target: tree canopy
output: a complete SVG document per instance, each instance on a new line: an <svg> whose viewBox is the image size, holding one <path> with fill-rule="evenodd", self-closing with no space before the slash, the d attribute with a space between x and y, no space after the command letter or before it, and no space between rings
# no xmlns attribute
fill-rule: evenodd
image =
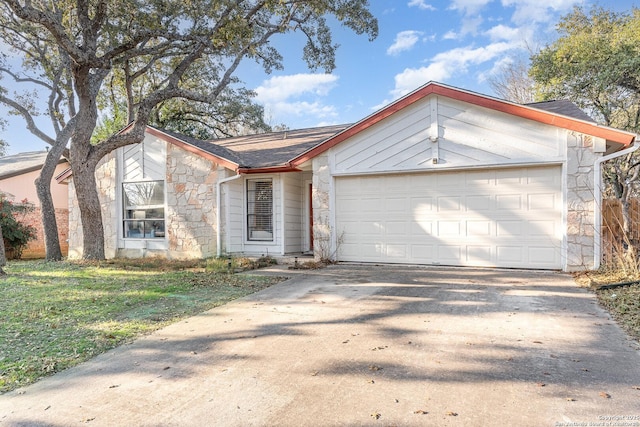
<svg viewBox="0 0 640 427"><path fill-rule="evenodd" d="M104 259L104 235L95 178L96 165L105 155L122 146L142 141L146 125L155 120L161 124L183 130L231 133L248 126L261 127L263 123L246 119L256 117L255 105L246 99L250 95L235 75L243 60L257 61L268 72L282 68L283 55L273 46L274 37L298 31L306 40L302 55L310 68L331 71L335 66L335 51L338 47L331 38L330 19L372 39L377 36L377 22L368 9L368 0L0 0L0 35L22 61L19 71L12 70L6 57L0 67L0 73L14 82L37 86L47 93L45 105L39 105L28 92L10 94L6 87L0 87L0 100L22 116L31 132L55 147L68 146L68 159L71 165L83 229L83 257L87 259ZM126 116L127 131L93 137L104 109L112 115L107 121ZM34 121L39 108L49 116L55 132L54 137L41 130ZM209 120L205 127L203 117Z"/></svg>
<svg viewBox="0 0 640 427"><path fill-rule="evenodd" d="M607 125L635 132L640 131L640 39L640 9L635 8L626 13L617 13L597 7L587 11L577 6L573 12L565 16L558 25L559 38L553 43L532 56L530 74L536 83L537 94L542 100L557 99L570 99L587 111L598 121Z"/></svg>

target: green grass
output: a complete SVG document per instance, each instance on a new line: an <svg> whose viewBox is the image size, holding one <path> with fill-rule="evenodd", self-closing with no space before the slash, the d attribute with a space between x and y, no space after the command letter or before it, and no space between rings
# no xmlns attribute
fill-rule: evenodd
<svg viewBox="0 0 640 427"><path fill-rule="evenodd" d="M281 278L228 273L228 261L169 262L153 260L127 260L98 263L75 263L69 262L49 263L38 261L10 263L5 269L8 275L0 280L0 394L31 383L43 377L76 365L100 353L186 317L220 305L277 283ZM232 261L232 269L238 269L238 261Z"/></svg>

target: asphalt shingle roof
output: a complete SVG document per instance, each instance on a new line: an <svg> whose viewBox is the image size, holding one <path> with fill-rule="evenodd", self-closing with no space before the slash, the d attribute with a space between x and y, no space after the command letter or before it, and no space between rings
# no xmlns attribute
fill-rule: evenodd
<svg viewBox="0 0 640 427"><path fill-rule="evenodd" d="M524 105L554 113L585 121L595 123L595 121L575 104L571 101L567 100L552 100L554 101L549 101L530 103Z"/></svg>
<svg viewBox="0 0 640 427"><path fill-rule="evenodd" d="M8 156L0 157L0 179L4 179L32 171L41 169L44 164L47 155L47 151L39 151L37 152L26 152ZM65 162L67 160L61 159L59 163Z"/></svg>
<svg viewBox="0 0 640 427"><path fill-rule="evenodd" d="M289 161L320 144L348 127L348 125L336 125L322 127L276 132L246 136L234 137L213 141L217 144L235 153L241 161L240 166L247 168L260 168L284 165Z"/></svg>
<svg viewBox="0 0 640 427"><path fill-rule="evenodd" d="M199 149L237 164L242 168L253 169L274 167L286 165L289 161L320 144L348 127L350 125L333 125L322 127L284 131L242 136L223 138L205 141L163 129L161 131Z"/></svg>

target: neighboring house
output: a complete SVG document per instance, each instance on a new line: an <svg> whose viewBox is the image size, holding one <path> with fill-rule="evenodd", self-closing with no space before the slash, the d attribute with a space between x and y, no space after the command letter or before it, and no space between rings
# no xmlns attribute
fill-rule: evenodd
<svg viewBox="0 0 640 427"><path fill-rule="evenodd" d="M599 238L599 203L594 202L594 173L596 160L634 143L634 134L596 125L571 103L559 102L520 105L436 83L430 83L354 124L203 141L149 127L143 143L120 149L105 158L97 170L108 257L162 255L170 258L209 257L222 254L277 255L312 252L318 257L333 257L342 261L575 270L597 265ZM70 206L70 256L80 256L82 238L77 206Z"/></svg>
<svg viewBox="0 0 640 427"><path fill-rule="evenodd" d="M7 194L14 203L19 203L25 199L35 205L36 209L19 220L35 227L37 231L37 238L26 247L22 254L22 258L45 258L45 247L39 199L36 192L35 181L38 177L46 158L47 152L27 152L9 156L0 157L0 192ZM51 187L51 192L55 209L61 249L65 256L68 249L68 212L69 200L68 188L63 185L59 185L54 178ZM65 159L61 159L56 169L55 176L67 169L69 165Z"/></svg>

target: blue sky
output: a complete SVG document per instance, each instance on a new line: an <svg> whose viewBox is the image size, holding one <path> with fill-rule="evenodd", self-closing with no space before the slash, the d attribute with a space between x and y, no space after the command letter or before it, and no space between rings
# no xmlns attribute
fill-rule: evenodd
<svg viewBox="0 0 640 427"><path fill-rule="evenodd" d="M581 1L577 0L370 0L371 10L379 22L379 37L371 43L366 36L357 36L349 30L336 27L333 40L341 45L337 53L336 68L332 73L310 72L301 58L303 39L299 36L288 34L275 41L285 58L284 70L267 75L255 64L248 62L241 67L240 78L258 94L257 100L264 105L268 122L272 125L284 124L293 129L358 121L397 98L430 81L435 81L494 96L486 79L501 67L518 58L528 58L529 53L553 41L556 36L555 26L561 16L567 14L578 4L587 8L594 4L616 11L627 11L634 7L640 7L640 0ZM25 131L21 120L9 117L10 125L0 136L10 143L8 154L45 149L45 145ZM0 116L7 118L6 111L0 108Z"/></svg>

